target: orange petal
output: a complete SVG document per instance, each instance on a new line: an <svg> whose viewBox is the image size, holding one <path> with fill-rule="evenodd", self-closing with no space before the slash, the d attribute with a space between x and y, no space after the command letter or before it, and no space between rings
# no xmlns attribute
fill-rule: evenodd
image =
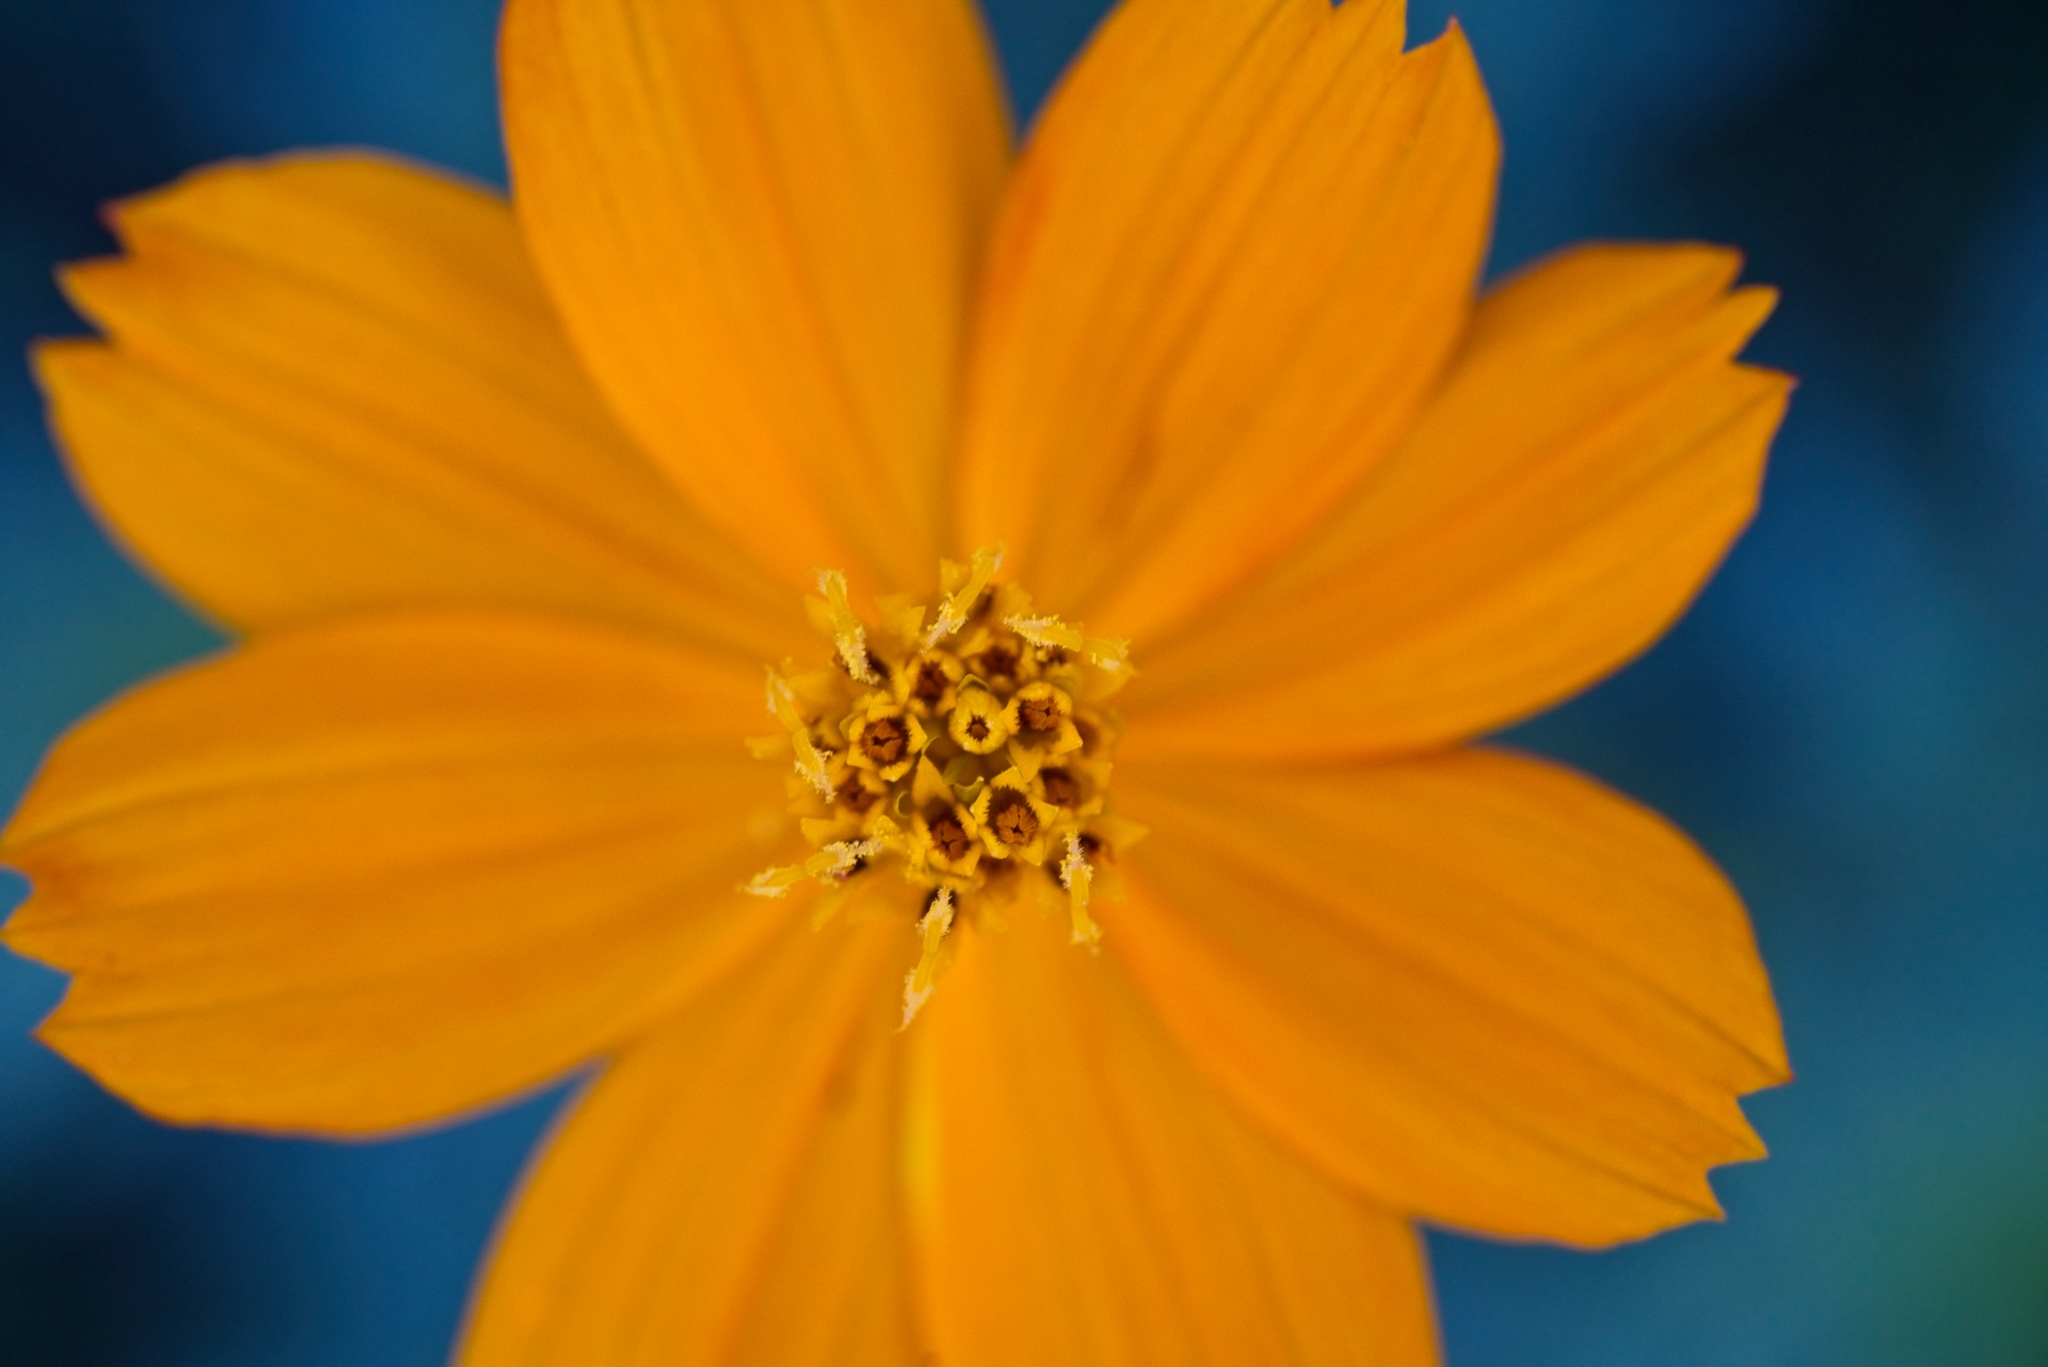
<svg viewBox="0 0 2048 1367"><path fill-rule="evenodd" d="M1753 512L1767 448L1785 409L1789 379L1729 361L1770 310L1775 296L1762 288L1728 291L1740 258L1712 247L1606 246L1574 250L1532 270L1486 299L1449 380L1399 454L1379 469L1344 514L1261 585L1180 638L1146 646L1144 688L1129 699L1132 745L1276 758L1424 748L1500 725L1561 699L1611 671L1657 638L1686 606Z"/></svg>
<svg viewBox="0 0 2048 1367"><path fill-rule="evenodd" d="M1467 318L1489 223L1497 153L1495 124L1466 43L1458 31L1403 57L1401 0L1132 0L1113 15L1047 109L1009 192L997 234L972 384L961 513L972 544L1006 540L1021 557L1017 574L1048 602L1125 636L1157 633L1269 561L1323 516L1407 430Z"/></svg>
<svg viewBox="0 0 2048 1367"><path fill-rule="evenodd" d="M70 268L64 282L76 304L110 333L113 343L47 343L36 360L78 479L119 536L206 612L237 628L267 627L366 606L468 604L557 609L660 624L758 657L802 625L755 569L716 541L618 431L579 368L534 277L509 208L485 192L412 167L353 154L221 166L115 208L111 217L129 255Z"/></svg>
<svg viewBox="0 0 2048 1367"><path fill-rule="evenodd" d="M902 1367L925 1360L917 1350L898 1184L898 1045L889 1019L912 936L901 923L790 932L757 963L632 1050L589 1088L527 1182L480 1292L463 1367L646 1367L716 1363L739 1367Z"/></svg>
<svg viewBox="0 0 2048 1367"><path fill-rule="evenodd" d="M1763 1154L1735 1098L1789 1077L1774 1007L1740 902L1707 858L1662 820L1568 770L1504 753L1469 751L1384 766L1304 769L1181 762L1120 765L1119 789L1154 834L1133 852L1132 901L1106 921L1107 936L1187 1047L1249 1112L1371 1198L1451 1224L1498 1234L1602 1245L1719 1212L1705 1170Z"/></svg>
<svg viewBox="0 0 2048 1367"><path fill-rule="evenodd" d="M1436 1361L1426 1277L1415 1235L1400 1218L1358 1201L1252 1131L1188 1065L1110 959L1072 949L1065 926L1032 917L1002 934L970 934L911 1038L920 1049L912 1103L910 1181L936 1361L990 1367L1140 1367L1144 1364L1350 1363L1424 1367Z"/></svg>
<svg viewBox="0 0 2048 1367"><path fill-rule="evenodd" d="M940 542L941 468L949 440L965 303L1007 156L1007 135L989 55L969 0L511 0L502 48L507 133L519 209L542 268L600 386L684 490L720 525L767 563L808 584L813 565L844 567L888 587L927 586Z"/></svg>
<svg viewBox="0 0 2048 1367"><path fill-rule="evenodd" d="M144 687L84 723L56 747L0 843L0 859L31 877L34 893L3 933L11 948L74 974L69 995L41 1032L56 1049L154 1115L184 1121L357 1132L433 1119L543 1081L624 1035L770 931L779 919L735 885L776 854L777 776L748 758L736 738L748 724L766 729L757 680L706 666L662 640L528 618L475 614L392 617L281 633Z"/></svg>

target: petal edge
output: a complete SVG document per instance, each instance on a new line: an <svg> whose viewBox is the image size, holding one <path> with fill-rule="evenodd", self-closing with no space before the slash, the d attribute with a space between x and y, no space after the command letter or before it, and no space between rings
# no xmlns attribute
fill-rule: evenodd
<svg viewBox="0 0 2048 1367"><path fill-rule="evenodd" d="M1131 812L1154 830L1132 856L1133 897L1106 939L1203 1067L1267 1125L1374 1199L1450 1224L1500 1234L1597 1246L1718 1213L1706 1168L1763 1154L1735 1098L1789 1077L1775 1007L1740 903L1713 865L1667 823L1567 769L1503 752L1470 751L1392 764L1319 768L1179 762L1125 766Z"/></svg>

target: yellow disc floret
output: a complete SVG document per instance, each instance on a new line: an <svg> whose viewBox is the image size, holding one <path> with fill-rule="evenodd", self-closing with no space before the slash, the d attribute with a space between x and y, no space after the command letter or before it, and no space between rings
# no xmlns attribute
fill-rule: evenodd
<svg viewBox="0 0 2048 1367"><path fill-rule="evenodd" d="M1004 705L991 691L976 682L961 688L948 720L948 735L963 752L979 756L994 754L1002 749L1011 735Z"/></svg>
<svg viewBox="0 0 2048 1367"><path fill-rule="evenodd" d="M874 628L856 614L843 574L819 572L820 597L806 600L810 618L832 645L830 662L804 670L792 661L769 671L767 702L783 733L748 742L755 756L790 761L789 806L814 854L795 864L765 870L744 887L751 894L778 898L804 885L821 889L814 925L857 903L862 916L900 912L919 937L919 953L905 989L905 1024L930 995L962 925L999 931L1011 912L1040 905L1071 918L1073 942L1093 947L1100 938L1090 900L1117 897L1112 864L1144 831L1113 813L1108 792L1119 722L1106 704L1132 675L1126 642L1102 639L1036 610L1020 586L996 582L1002 553L983 550L966 565L944 562L936 610L909 599L881 599Z"/></svg>

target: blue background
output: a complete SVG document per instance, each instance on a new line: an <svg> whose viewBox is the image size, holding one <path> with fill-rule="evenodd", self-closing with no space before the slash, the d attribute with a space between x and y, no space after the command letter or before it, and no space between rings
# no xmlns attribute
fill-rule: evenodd
<svg viewBox="0 0 2048 1367"><path fill-rule="evenodd" d="M1751 1104L1775 1157L1718 1178L1732 1218L1601 1256L1433 1239L1451 1364L1778 1364L1856 1367L2048 1364L2048 449L2048 3L2026 0L1472 0L1459 6L1500 109L1508 148L1495 269L1586 236L1702 237L1747 246L1753 278L1783 286L1786 302L1751 354L1803 376L1756 526L1689 619L1651 655L1595 692L1517 733L1659 806L1701 838L1746 890L1780 994L1800 1081ZM5 0L0 5L0 517L0 806L62 726L114 690L210 643L103 541L60 477L19 353L31 336L77 330L48 281L52 263L107 249L93 206L221 156L337 142L387 146L489 177L501 176L490 65L495 0ZM405 1142L344 1147L172 1130L146 1123L25 1038L60 990L53 975L0 954L0 1364L434 1365L454 1334L470 1270L548 1102ZM992 16L1021 101L1034 102L1098 15L1096 0L996 0ZM1414 32L1434 35L1448 16L1442 0L1418 0Z"/></svg>

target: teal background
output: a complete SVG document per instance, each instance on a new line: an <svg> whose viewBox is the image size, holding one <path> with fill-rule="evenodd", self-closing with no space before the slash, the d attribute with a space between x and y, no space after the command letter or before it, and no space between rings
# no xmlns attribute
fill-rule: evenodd
<svg viewBox="0 0 2048 1367"><path fill-rule="evenodd" d="M1774 1158L1719 1176L1731 1219L1599 1256L1434 1238L1445 1332L1453 1367L1792 1364L1808 1367L2041 1367L2048 1362L2048 454L2048 6L2036 0L1474 0L1459 6L1499 107L1508 147L1495 270L1588 236L1698 237L1742 244L1786 302L1751 354L1803 377L1756 525L1696 609L1648 658L1515 738L1583 765L1674 816L1721 859L1748 896L1779 991L1800 1081L1751 1104ZM474 1260L551 1098L420 1139L351 1147L170 1130L142 1120L26 1039L60 990L52 974L0 955L0 1365L427 1365L444 1359ZM386 146L492 178L502 176L492 96L492 0L6 0L0 7L0 354L78 326L48 283L52 263L107 249L93 206L222 156L338 142ZM24 368L0 362L0 804L17 792L58 730L113 691L211 643L102 539L59 475ZM1036 101L1098 14L1093 0L995 0L991 13L1020 103ZM1418 0L1414 31L1434 35L1448 16L1442 0Z"/></svg>

